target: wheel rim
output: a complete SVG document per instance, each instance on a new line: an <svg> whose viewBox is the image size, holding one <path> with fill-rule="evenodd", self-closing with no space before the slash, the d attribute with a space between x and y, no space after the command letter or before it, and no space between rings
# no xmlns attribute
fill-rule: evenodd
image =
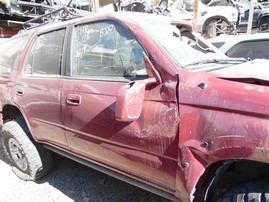
<svg viewBox="0 0 269 202"><path fill-rule="evenodd" d="M21 147L17 141L13 138L11 138L8 143L10 154L13 161L16 165L17 167L23 171L26 171L28 166L27 161L27 160L23 151Z"/></svg>

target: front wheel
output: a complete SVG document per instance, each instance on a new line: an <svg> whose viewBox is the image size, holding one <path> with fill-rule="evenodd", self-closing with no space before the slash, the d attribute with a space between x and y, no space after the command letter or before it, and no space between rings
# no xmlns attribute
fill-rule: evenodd
<svg viewBox="0 0 269 202"><path fill-rule="evenodd" d="M44 148L39 144L34 141L31 136L28 128L23 118L19 118L19 119L7 122L3 125L1 134L2 142L5 153L7 157L11 163L14 173L20 178L24 180L35 180L39 179L48 173L52 168L53 164L52 153Z"/></svg>
<svg viewBox="0 0 269 202"><path fill-rule="evenodd" d="M231 23L225 19L219 18L215 18L206 21L203 26L203 34L209 37L215 37L222 34L234 34L235 28L235 24Z"/></svg>
<svg viewBox="0 0 269 202"><path fill-rule="evenodd" d="M243 202L247 202L251 201L252 202L269 202L269 181L267 180L258 180L256 181L244 183L234 186L230 188L225 192L222 195L217 201L218 202L239 202L237 201Z"/></svg>

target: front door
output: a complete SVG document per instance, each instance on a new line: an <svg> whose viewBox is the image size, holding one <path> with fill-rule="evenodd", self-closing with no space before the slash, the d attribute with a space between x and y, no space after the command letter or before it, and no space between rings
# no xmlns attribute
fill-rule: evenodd
<svg viewBox="0 0 269 202"><path fill-rule="evenodd" d="M161 92L163 84L158 85L154 84L147 86L144 100L144 104L141 115L138 120L129 122L123 122L115 120L115 112L116 98L119 92L120 88L126 85L131 81L136 82L136 81L148 78L142 54L144 50L135 37L127 29L117 22L109 20L75 26L73 31L70 78L65 79L63 86L62 99L62 110L63 120L67 131L66 134L68 144L73 151L87 159L94 162L145 181L160 185L167 190L174 191L178 152L177 151L178 140L176 135L178 131L178 109L175 99L165 103L162 98L166 92ZM176 87L176 82L170 84Z"/></svg>

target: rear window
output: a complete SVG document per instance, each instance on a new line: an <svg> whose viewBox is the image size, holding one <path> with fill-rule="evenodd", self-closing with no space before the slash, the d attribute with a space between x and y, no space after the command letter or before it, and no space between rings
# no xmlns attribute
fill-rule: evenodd
<svg viewBox="0 0 269 202"><path fill-rule="evenodd" d="M24 36L22 37L16 38L9 40L6 41L2 43L0 43L0 74L5 75L9 75L12 71L13 68L15 68L17 59L20 51L22 48L27 37L28 36Z"/></svg>
<svg viewBox="0 0 269 202"><path fill-rule="evenodd" d="M254 59L269 59L269 41L267 40L261 40L257 41L251 41L239 43L232 47L226 54L227 56L232 57L244 57L244 58L253 60Z"/></svg>
<svg viewBox="0 0 269 202"><path fill-rule="evenodd" d="M49 75L60 75L61 73L61 67L63 52L63 48L65 33L65 29L60 29L62 30L57 30L39 35L36 39L27 57L24 70L24 73L28 74Z"/></svg>

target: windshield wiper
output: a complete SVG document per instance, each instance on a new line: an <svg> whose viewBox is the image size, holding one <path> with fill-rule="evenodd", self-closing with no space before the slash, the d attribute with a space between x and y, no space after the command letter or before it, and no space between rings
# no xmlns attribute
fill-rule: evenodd
<svg viewBox="0 0 269 202"><path fill-rule="evenodd" d="M212 63L221 64L238 64L249 61L245 59L231 58L227 58L229 59L207 59L198 61L188 64L183 67L186 67L200 65Z"/></svg>

